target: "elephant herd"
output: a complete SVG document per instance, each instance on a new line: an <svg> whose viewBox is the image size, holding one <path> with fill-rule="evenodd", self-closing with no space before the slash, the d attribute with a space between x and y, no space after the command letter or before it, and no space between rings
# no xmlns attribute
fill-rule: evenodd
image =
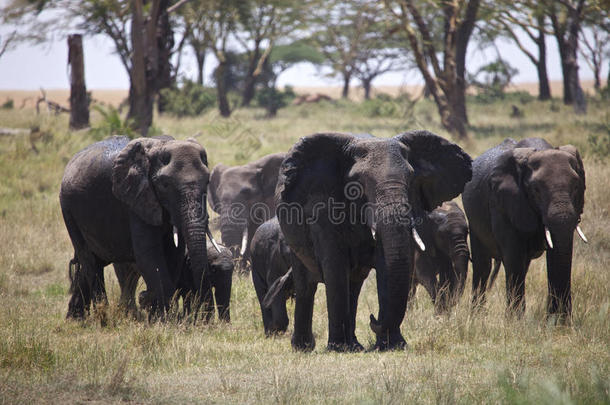
<svg viewBox="0 0 610 405"><path fill-rule="evenodd" d="M328 349L335 351L363 351L355 334L356 314L360 290L371 269L376 269L378 313L370 316L370 326L376 337L376 350L398 349L406 345L400 329L409 301L420 283L429 293L437 313L447 312L463 294L469 261L473 261L472 309L484 305L486 289L490 287L502 262L506 273L507 314L521 316L525 309L525 277L531 260L546 251L548 280L547 314L560 322L569 322L571 311L571 262L574 230L587 242L578 224L584 207L585 171L577 149L570 145L555 148L541 138L530 138L517 142L509 138L474 160L457 145L427 131L411 131L389 138L324 132L302 138L286 153L272 154L242 166L229 167L219 163L210 173L205 149L194 140L179 141L167 136L131 140L116 136L94 144L77 153L67 165L61 187L60 202L64 220L75 251L70 264L71 295L67 317L84 318L92 305L107 301L102 268L112 262L121 288L121 304L129 311L136 311L136 286L142 276L147 288L139 294L138 303L154 319L163 319L176 301L182 298L182 315L211 319L216 309L220 320L230 321L230 300L234 263L250 268L266 335L284 332L290 324L285 302L292 296L295 300L292 346L298 350L313 350L315 343L311 325L317 283L325 283L328 320ZM218 215L223 246L214 241L209 225L208 204ZM452 200L462 193L464 211Z"/></svg>

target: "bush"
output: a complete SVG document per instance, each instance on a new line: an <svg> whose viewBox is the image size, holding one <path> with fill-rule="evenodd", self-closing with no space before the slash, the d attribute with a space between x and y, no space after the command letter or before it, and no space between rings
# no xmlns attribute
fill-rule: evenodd
<svg viewBox="0 0 610 405"><path fill-rule="evenodd" d="M122 120L121 116L117 109L111 106L106 108L96 105L92 108L102 116L101 122L90 129L90 132L95 139L99 140L112 135L124 135L132 139L137 135L132 128L132 124L131 120Z"/></svg>
<svg viewBox="0 0 610 405"><path fill-rule="evenodd" d="M199 84L189 80L185 80L179 88L165 89L161 90L161 95L165 100L165 112L179 117L188 116L196 116L213 107L216 103L216 94L214 89L205 87Z"/></svg>
<svg viewBox="0 0 610 405"><path fill-rule="evenodd" d="M361 105L363 111L365 115L372 118L379 117L399 117L401 113L400 105L388 95L381 94L373 99L363 101Z"/></svg>
<svg viewBox="0 0 610 405"><path fill-rule="evenodd" d="M14 109L14 100L10 98L9 97L0 107L0 109L6 110L10 110Z"/></svg>
<svg viewBox="0 0 610 405"><path fill-rule="evenodd" d="M256 100L259 106L265 108L268 117L274 117L279 109L288 105L289 101L295 97L295 94L291 86L287 86L283 92L273 87L269 88L264 88L258 91L256 95Z"/></svg>

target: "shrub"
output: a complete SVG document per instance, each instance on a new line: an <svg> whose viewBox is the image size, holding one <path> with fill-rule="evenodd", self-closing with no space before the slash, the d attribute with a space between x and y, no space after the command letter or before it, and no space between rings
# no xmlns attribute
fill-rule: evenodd
<svg viewBox="0 0 610 405"><path fill-rule="evenodd" d="M280 91L274 87L264 88L258 91L256 95L256 100L259 106L265 108L268 117L274 117L279 109L288 105L289 101L295 97L295 94L291 86L286 86L285 91Z"/></svg>
<svg viewBox="0 0 610 405"><path fill-rule="evenodd" d="M211 88L207 88L199 84L189 80L184 80L179 88L164 89L160 92L165 101L165 112L179 117L188 116L196 116L201 114L208 109L214 107L216 100L215 90Z"/></svg>
<svg viewBox="0 0 610 405"><path fill-rule="evenodd" d="M363 101L361 105L363 111L365 115L372 118L379 117L397 117L401 115L400 107L398 103L389 96L382 94L372 99Z"/></svg>
<svg viewBox="0 0 610 405"><path fill-rule="evenodd" d="M0 109L7 110L12 110L14 107L14 100L10 98L9 97L0 107Z"/></svg>
<svg viewBox="0 0 610 405"><path fill-rule="evenodd" d="M124 135L132 139L137 135L133 129L131 120L122 119L117 109L111 106L106 108L96 105L92 108L102 116L101 122L91 128L90 132L95 139L99 140L111 135Z"/></svg>

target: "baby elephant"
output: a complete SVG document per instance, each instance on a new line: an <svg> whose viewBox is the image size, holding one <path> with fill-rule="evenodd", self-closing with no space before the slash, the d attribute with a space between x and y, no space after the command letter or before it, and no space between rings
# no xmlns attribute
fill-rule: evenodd
<svg viewBox="0 0 610 405"><path fill-rule="evenodd" d="M215 313L214 302L219 320L230 322L230 301L232 282L232 276L234 268L233 258L230 250L224 246L218 245L220 251L208 243L207 247L208 267L204 273L201 289L202 296L200 309L203 315L203 321L210 322ZM121 303L130 311L135 311L135 292L139 277L136 269L130 266L119 266L115 265L115 270L121 290ZM185 315L191 312L193 294L196 290L188 277L182 277L189 274L190 258L187 256L184 268L177 282L177 295L183 298L183 311ZM148 307L150 298L148 291L142 291L139 295L138 300L141 307Z"/></svg>
<svg viewBox="0 0 610 405"><path fill-rule="evenodd" d="M252 264L252 278L261 309L265 333L268 336L286 331L289 322L286 307L286 301L294 292L290 258L291 252L285 241L276 216L261 225L256 231L253 237L250 249Z"/></svg>
<svg viewBox="0 0 610 405"><path fill-rule="evenodd" d="M431 297L437 313L445 312L455 305L463 293L470 253L467 245L468 227L467 222L463 212L455 202L446 202L432 211L423 219L423 223L418 229L425 245L425 251L416 250L415 257L415 273L416 281L413 285L410 297L414 296L417 283L422 284Z"/></svg>

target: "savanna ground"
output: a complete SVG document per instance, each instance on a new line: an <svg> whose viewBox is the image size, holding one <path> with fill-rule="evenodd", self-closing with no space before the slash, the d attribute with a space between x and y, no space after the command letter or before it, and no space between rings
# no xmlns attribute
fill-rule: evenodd
<svg viewBox="0 0 610 405"><path fill-rule="evenodd" d="M0 136L0 403L122 402L171 403L490 403L610 403L610 237L609 228L610 166L610 108L607 102L590 100L588 116L576 116L558 101L542 103L516 96L504 101L469 104L471 140L461 145L474 157L508 137L542 136L556 145L573 143L583 155L587 179L585 212L581 224L591 243L575 241L572 279L574 308L571 327L555 327L545 323L546 272L544 258L533 261L526 281L527 311L520 321L504 318L504 276L502 271L488 299L487 311L472 317L469 310L470 286L450 316L434 316L430 299L421 287L401 329L409 345L407 351L340 354L326 352L327 326L324 286L319 286L314 316L315 352L306 354L291 351L289 334L271 339L264 338L258 303L249 277L234 275L231 324L194 325L176 322L153 324L124 317L117 307L119 289L111 269L106 270L110 304L108 325L103 328L95 315L83 322L65 321L68 298L68 262L73 252L58 205L58 192L64 166L73 154L99 136L84 131L68 132L68 116L38 116L30 109L0 111L0 127L40 126L44 134ZM196 118L156 117L156 130L182 138L193 136L207 148L210 163L241 164L271 152L287 150L299 137L320 131L369 132L384 138L412 128L426 128L444 136L434 106L424 99L407 112L401 103L388 102L364 105L348 102L325 103L283 108L276 119L266 120L262 109L240 109L229 119L221 119L215 111ZM378 312L373 271L361 293L356 334L365 346L373 346L374 337L368 326L368 314ZM526 114L521 118L510 118L511 104L517 105ZM93 114L94 127L101 118Z"/></svg>

